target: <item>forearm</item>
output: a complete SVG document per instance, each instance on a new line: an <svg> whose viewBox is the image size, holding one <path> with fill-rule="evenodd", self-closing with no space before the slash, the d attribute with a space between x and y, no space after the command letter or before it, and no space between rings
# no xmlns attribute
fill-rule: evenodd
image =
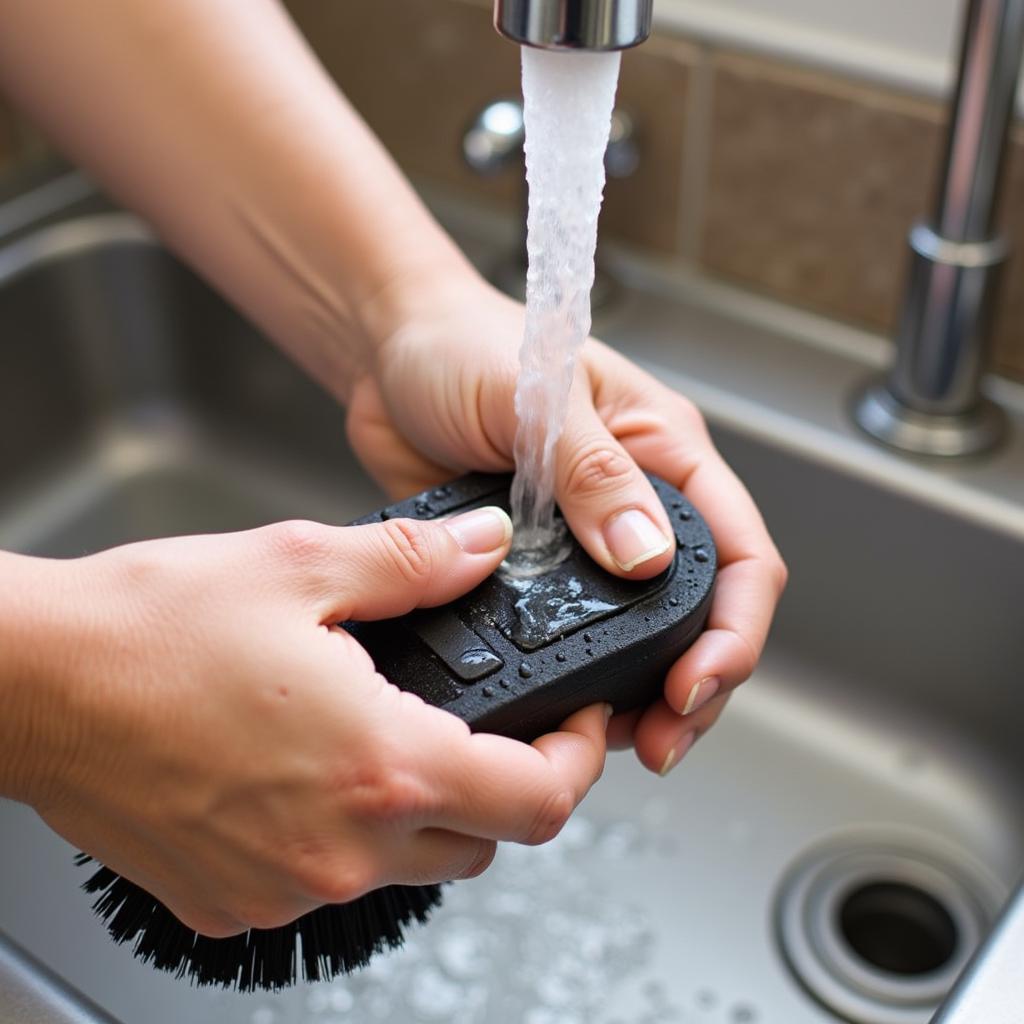
<svg viewBox="0 0 1024 1024"><path fill-rule="evenodd" d="M468 269L462 256L427 212L383 148L336 89L275 0L49 0L45 3L0 0L0 82L66 149L123 200L156 225L162 237L342 399L354 374L372 357L374 326L367 324L365 311L396 291L396 282Z"/></svg>

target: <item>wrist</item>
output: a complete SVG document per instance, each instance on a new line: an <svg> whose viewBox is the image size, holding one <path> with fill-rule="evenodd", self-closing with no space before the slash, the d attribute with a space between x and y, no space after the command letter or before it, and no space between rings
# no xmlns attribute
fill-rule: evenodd
<svg viewBox="0 0 1024 1024"><path fill-rule="evenodd" d="M57 790L70 757L74 728L67 712L66 690L70 680L70 648L74 646L68 625L78 603L70 562L29 557L0 552L0 577L3 581L0 616L0 708L0 795L36 806L48 801Z"/></svg>
<svg viewBox="0 0 1024 1024"><path fill-rule="evenodd" d="M445 236L442 244L428 246L420 258L408 261L379 278L375 287L366 290L357 308L357 315L371 355L370 366L375 368L385 346L411 326L430 322L446 311L464 305L467 294L487 286L469 261L450 239Z"/></svg>

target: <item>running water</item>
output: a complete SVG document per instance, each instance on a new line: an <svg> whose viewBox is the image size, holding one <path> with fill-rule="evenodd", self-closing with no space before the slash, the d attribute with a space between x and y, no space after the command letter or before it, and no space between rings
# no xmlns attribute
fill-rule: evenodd
<svg viewBox="0 0 1024 1024"><path fill-rule="evenodd" d="M518 424L514 450L516 469L511 495L515 538L507 566L514 575L535 575L559 561L568 550L568 530L554 515L554 448L563 428L578 351L591 327L590 292L593 283L598 214L605 180L604 163L620 63L620 53L555 52L523 47L522 54L526 162L529 199L527 230L528 262L525 329L515 401Z"/></svg>

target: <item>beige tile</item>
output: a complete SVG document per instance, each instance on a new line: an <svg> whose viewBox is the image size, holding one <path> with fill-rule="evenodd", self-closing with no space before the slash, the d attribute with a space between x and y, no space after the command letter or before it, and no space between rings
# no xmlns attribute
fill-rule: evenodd
<svg viewBox="0 0 1024 1024"><path fill-rule="evenodd" d="M701 252L703 267L781 298L843 319L886 330L891 327L907 263L905 235L912 222L928 210L941 140L941 107L935 103L904 98L821 74L796 70L758 59L722 54L715 61L712 102L710 171Z"/></svg>
<svg viewBox="0 0 1024 1024"><path fill-rule="evenodd" d="M519 50L498 36L491 25L491 4L472 0L376 0L372 3L325 3L321 0L288 0L289 9L324 63L406 172L438 182L468 195L518 209L522 201L523 179L515 170L484 180L465 166L459 149L464 131L484 105L500 96L520 97ZM641 166L632 178L608 183L602 230L620 240L666 252L675 249L687 81L694 48L671 38L657 38L625 56L619 98L636 119L642 152Z"/></svg>

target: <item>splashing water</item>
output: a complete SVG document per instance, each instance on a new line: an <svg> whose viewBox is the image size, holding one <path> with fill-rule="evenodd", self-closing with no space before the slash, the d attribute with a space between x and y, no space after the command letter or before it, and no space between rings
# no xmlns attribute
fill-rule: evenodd
<svg viewBox="0 0 1024 1024"><path fill-rule="evenodd" d="M554 513L554 448L563 428L578 350L589 334L591 324L590 293L593 282L598 217L605 180L603 157L608 141L621 55L614 53L553 52L523 47L522 56L526 160L529 201L527 228L528 262L525 329L515 401L518 424L514 450L516 471L511 494L515 541L507 564L512 572L530 576L559 561L568 548L568 531Z"/></svg>

